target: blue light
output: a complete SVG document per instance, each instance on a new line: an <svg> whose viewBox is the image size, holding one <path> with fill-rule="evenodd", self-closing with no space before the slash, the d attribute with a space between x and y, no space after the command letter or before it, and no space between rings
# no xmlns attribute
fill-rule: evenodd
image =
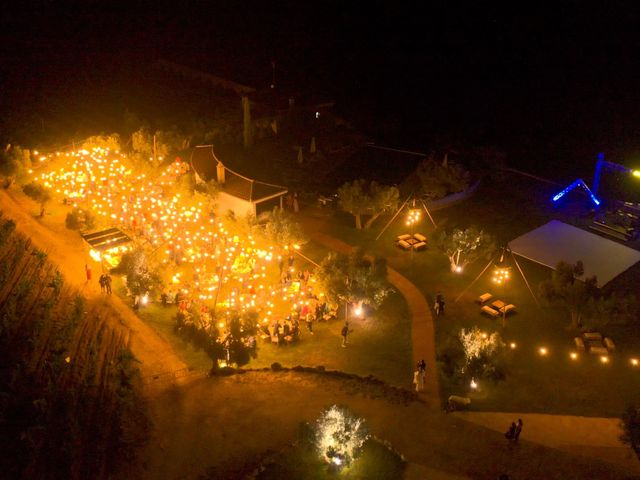
<svg viewBox="0 0 640 480"><path fill-rule="evenodd" d="M553 197L552 196L552 201L556 202L566 194L578 186L582 187L588 194L593 203L598 207L601 203L595 196L584 182L582 179L577 179L572 183Z"/></svg>

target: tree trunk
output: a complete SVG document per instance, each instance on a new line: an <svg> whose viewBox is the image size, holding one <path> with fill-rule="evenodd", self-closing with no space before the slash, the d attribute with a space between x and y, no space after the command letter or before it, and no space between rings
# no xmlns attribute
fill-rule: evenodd
<svg viewBox="0 0 640 480"><path fill-rule="evenodd" d="M360 214L354 214L355 217L356 229L362 229L361 216Z"/></svg>
<svg viewBox="0 0 640 480"><path fill-rule="evenodd" d="M451 272L455 272L456 270L457 264L456 266L454 255L450 256L449 255L450 265Z"/></svg>
<svg viewBox="0 0 640 480"><path fill-rule="evenodd" d="M580 313L575 311L571 311L570 314L571 316L572 328L576 329L580 327L581 314Z"/></svg>
<svg viewBox="0 0 640 480"><path fill-rule="evenodd" d="M367 229L378 219L382 212L374 214L366 223L365 222L364 229Z"/></svg>

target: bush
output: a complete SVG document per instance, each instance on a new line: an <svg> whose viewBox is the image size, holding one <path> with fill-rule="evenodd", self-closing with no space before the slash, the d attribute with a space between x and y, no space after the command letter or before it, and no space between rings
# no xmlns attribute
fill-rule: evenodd
<svg viewBox="0 0 640 480"><path fill-rule="evenodd" d="M50 199L50 194L48 189L42 185L35 182L31 182L23 186L23 192L28 196L34 200L42 205L46 204Z"/></svg>
<svg viewBox="0 0 640 480"><path fill-rule="evenodd" d="M92 212L75 207L72 211L68 213L65 219L65 224L68 229L73 230L89 230L95 228L95 217Z"/></svg>

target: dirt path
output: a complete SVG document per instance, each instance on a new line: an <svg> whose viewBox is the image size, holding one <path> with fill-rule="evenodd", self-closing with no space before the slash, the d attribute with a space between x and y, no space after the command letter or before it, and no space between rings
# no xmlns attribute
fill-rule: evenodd
<svg viewBox="0 0 640 480"><path fill-rule="evenodd" d="M130 331L130 348L139 361L142 375L147 376L186 368L186 364L178 357L168 343L138 317L116 296L107 297L100 293L97 279L100 274L100 266L91 260L79 235L64 228L64 213L61 209L40 219L35 217L36 205L19 192L0 190L0 209L5 217L13 219L16 223L16 230L30 238L36 246L47 253L51 261L56 264L67 281L77 287L89 300L103 302L115 310L117 319ZM86 282L85 271L85 262L92 267L93 277L91 282Z"/></svg>
<svg viewBox="0 0 640 480"><path fill-rule="evenodd" d="M464 412L456 412L455 416L499 432L506 431L511 422L518 418L522 418L524 425L523 432L528 440L574 454L597 458L623 467L636 475L640 475L640 462L634 452L628 447L621 443L619 439L622 432L619 419L522 413Z"/></svg>
<svg viewBox="0 0 640 480"><path fill-rule="evenodd" d="M146 479L190 479L206 473L209 466L240 465L252 462L269 452L277 451L293 441L301 422L314 422L323 408L335 403L345 405L367 420L371 432L378 437L388 441L412 464L408 473L408 478L437 478L448 480L456 478L495 479L503 472L515 479L579 479L583 478L616 479L631 478L625 471L596 459L546 447L533 442L524 434L519 445L508 444L501 432L426 408L423 403L397 404L382 398L365 398L348 381L309 374L290 372L253 372L238 376L200 379L180 388L167 390L156 398L153 408L156 419L156 437L146 450Z"/></svg>

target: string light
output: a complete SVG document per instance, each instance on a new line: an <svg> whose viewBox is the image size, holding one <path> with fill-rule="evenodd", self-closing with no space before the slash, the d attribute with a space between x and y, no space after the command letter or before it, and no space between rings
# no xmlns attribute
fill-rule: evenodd
<svg viewBox="0 0 640 480"><path fill-rule="evenodd" d="M65 200L65 204L93 212L99 224L120 227L147 241L155 250L155 256L161 264L175 264L167 280L170 288L179 290L194 300L210 302L217 298L217 304L223 308L244 311L256 311L268 322L280 313L287 314L291 312L298 297L309 293L296 282L287 288L277 282L267 283L267 267L276 255L276 245L257 245L253 236L232 231L212 215L210 202L204 195L185 195L174 190L180 178L188 172L189 164L177 160L153 176L135 172L125 155L107 148L96 148L63 153L59 152L38 157L41 162L47 161L32 176L33 180L50 189L53 195ZM91 250L90 255L96 262L109 261L113 264L128 247L118 246L101 251ZM270 304L267 315L262 310L265 296L275 298L282 295L282 303ZM293 244L285 249L299 250L301 245ZM141 303L148 302L148 298L142 297Z"/></svg>

